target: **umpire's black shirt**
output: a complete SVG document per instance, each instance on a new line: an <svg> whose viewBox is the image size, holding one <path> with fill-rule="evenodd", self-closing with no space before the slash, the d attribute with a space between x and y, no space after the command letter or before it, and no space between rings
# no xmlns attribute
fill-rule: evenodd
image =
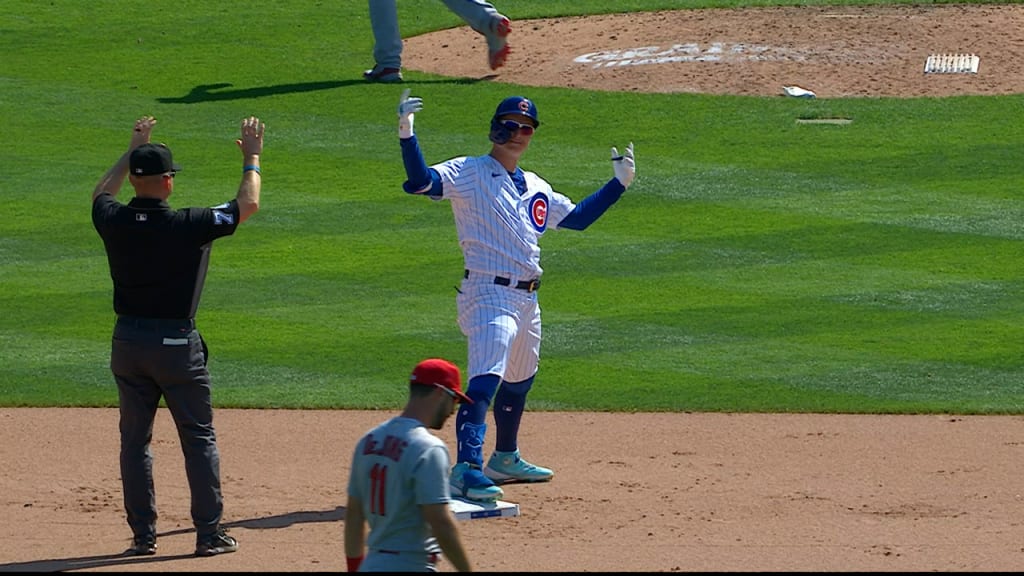
<svg viewBox="0 0 1024 576"><path fill-rule="evenodd" d="M113 308L118 315L149 318L189 319L195 316L207 270L211 245L214 239L233 234L239 222L239 208L236 200L211 208L187 208L175 211L162 199L135 197L126 205L119 202L109 193L103 192L94 199L92 214L93 224L104 242L113 284Z"/></svg>

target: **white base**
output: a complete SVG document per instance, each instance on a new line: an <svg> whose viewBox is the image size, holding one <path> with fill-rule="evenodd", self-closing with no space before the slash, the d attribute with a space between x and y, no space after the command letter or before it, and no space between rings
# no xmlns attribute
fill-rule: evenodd
<svg viewBox="0 0 1024 576"><path fill-rule="evenodd" d="M927 57L924 70L925 73L970 73L974 74L978 73L980 58L973 54L932 54Z"/></svg>
<svg viewBox="0 0 1024 576"><path fill-rule="evenodd" d="M486 503L467 500L457 497L452 497L450 506L457 520L464 520L490 518L497 517L512 517L519 516L519 505L514 503L499 500L494 502Z"/></svg>

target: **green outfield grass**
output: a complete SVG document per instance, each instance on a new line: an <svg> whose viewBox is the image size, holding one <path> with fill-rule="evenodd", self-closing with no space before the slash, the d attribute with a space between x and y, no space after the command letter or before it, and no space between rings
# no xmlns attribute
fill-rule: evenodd
<svg viewBox="0 0 1024 576"><path fill-rule="evenodd" d="M635 184L605 217L585 232L551 231L542 239L544 339L541 369L529 403L533 410L1024 413L1024 194L1021 190L1024 96L929 98L800 99L594 92L446 78L407 70L405 84L426 102L415 123L428 162L487 151L487 121L500 98L519 92L536 100L543 124L522 164L547 178L556 189L579 201L610 178L609 148L635 141L638 175ZM98 2L0 0L0 133L0 406L116 406L118 396L107 365L113 315L106 257L89 215L93 185L127 146L132 122L143 113L158 117L154 138L169 143L181 165L172 206L212 205L234 197L241 159L234 142L242 116L257 115L267 123L262 210L232 237L217 241L197 321L210 347L215 401L219 407L394 408L404 400L406 372L423 356L444 356L465 367L465 341L455 322L455 289L463 271L449 205L405 195L394 113L402 86L366 84L360 72L373 63L365 2ZM495 0L513 20L557 15L769 3L572 0ZM405 36L462 24L436 0L402 1L399 6ZM850 125L798 125L796 118L851 117Z"/></svg>

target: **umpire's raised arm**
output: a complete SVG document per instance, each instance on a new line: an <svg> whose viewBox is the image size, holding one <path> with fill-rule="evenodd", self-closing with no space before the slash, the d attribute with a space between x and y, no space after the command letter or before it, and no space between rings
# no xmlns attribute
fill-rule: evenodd
<svg viewBox="0 0 1024 576"><path fill-rule="evenodd" d="M135 121L128 149L119 158L114 164L101 178L94 189L92 196L93 202L103 192L110 193L114 198L118 194L128 174L129 168L129 157L132 151L142 145L150 142L152 129L157 120L151 116L143 116Z"/></svg>
<svg viewBox="0 0 1024 576"><path fill-rule="evenodd" d="M259 205L262 179L261 178L260 156L262 153L265 124L255 117L251 116L242 120L241 125L241 136L236 142L243 154L243 161L242 178L236 198L239 208L239 224L259 210Z"/></svg>

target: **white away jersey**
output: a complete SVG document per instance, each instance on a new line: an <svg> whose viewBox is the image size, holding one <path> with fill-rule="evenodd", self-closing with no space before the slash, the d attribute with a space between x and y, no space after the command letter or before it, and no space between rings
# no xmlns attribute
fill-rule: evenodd
<svg viewBox="0 0 1024 576"><path fill-rule="evenodd" d="M361 499L370 529L367 543L368 548L415 552L435 552L440 550L420 512L419 506L450 502L450 489L448 483L450 460L447 446L444 441L429 432L422 423L414 419L398 416L383 423L370 431L361 438L354 451L347 493Z"/></svg>

